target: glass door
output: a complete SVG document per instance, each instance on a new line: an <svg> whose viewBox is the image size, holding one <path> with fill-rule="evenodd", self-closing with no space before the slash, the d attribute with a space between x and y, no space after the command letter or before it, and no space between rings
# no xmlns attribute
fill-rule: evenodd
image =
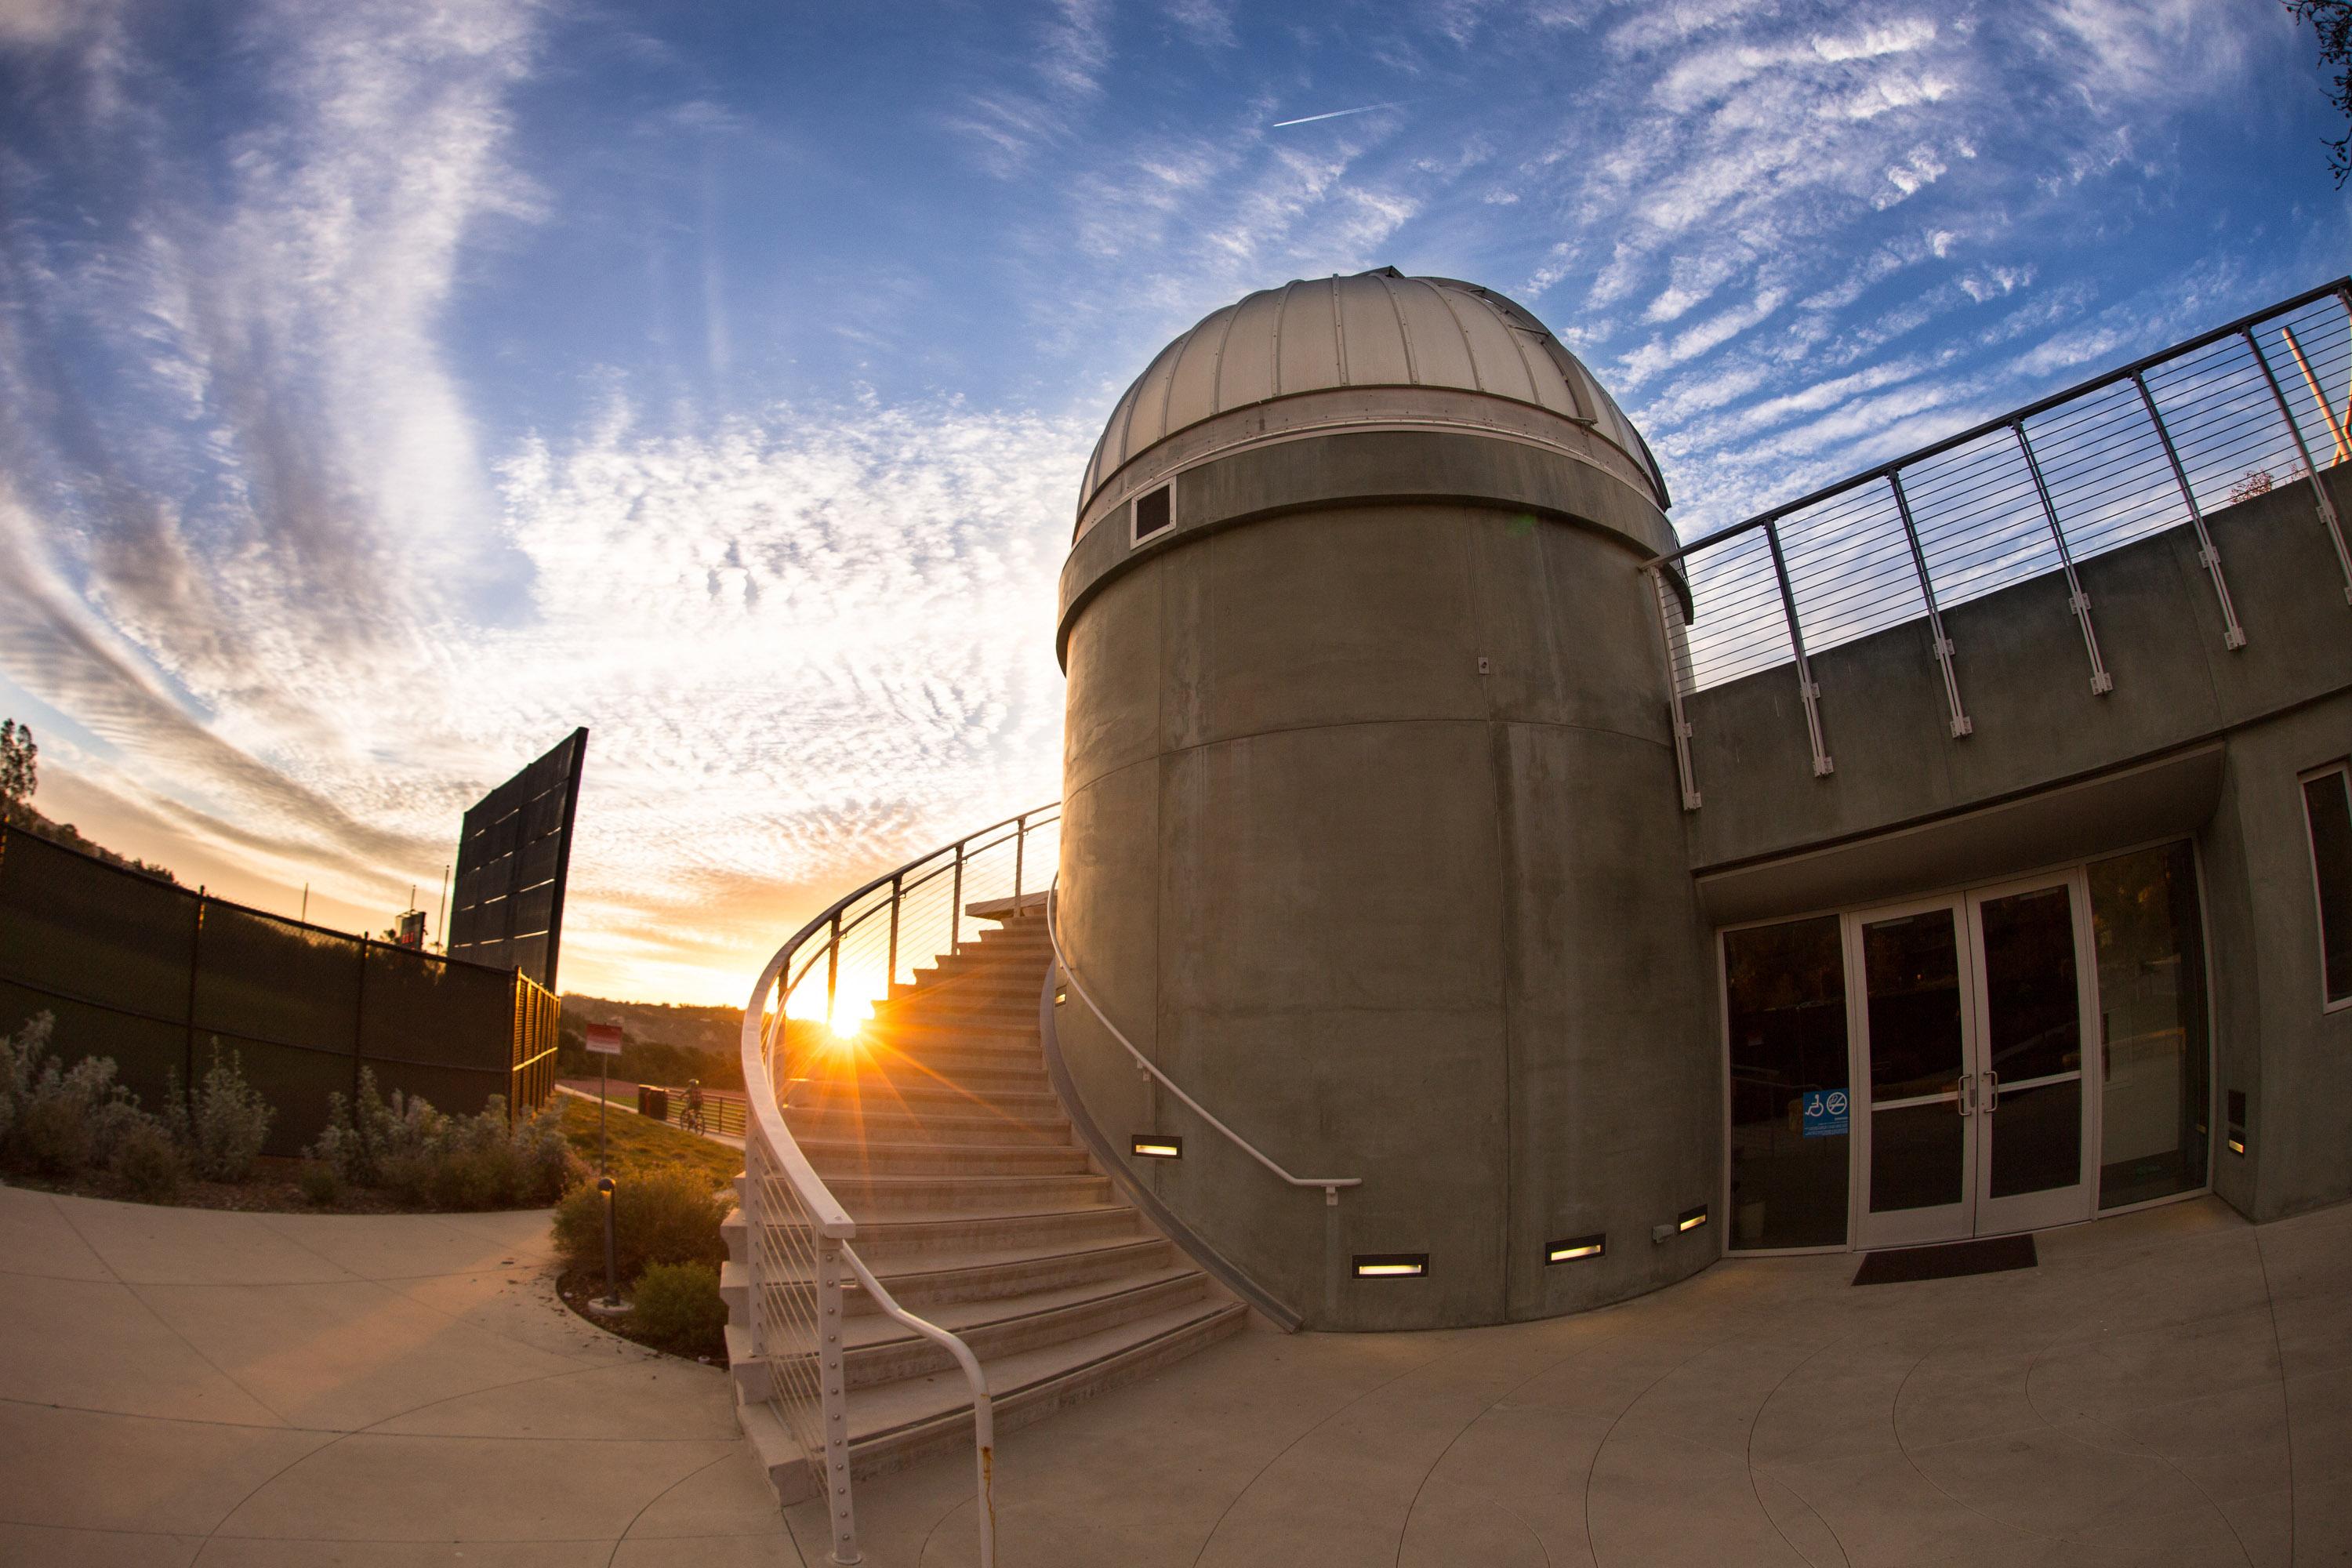
<svg viewBox="0 0 2352 1568"><path fill-rule="evenodd" d="M1856 1240L1866 1248L1956 1239L1973 1235L1979 1157L1971 1111L1973 985L1970 968L1975 948L1964 931L1969 906L1954 898L1864 912L1848 918L1849 973L1855 975L1851 1028L1858 1046L1856 1140L1864 1197Z"/></svg>
<svg viewBox="0 0 2352 1568"><path fill-rule="evenodd" d="M2079 873L1972 892L1967 898L1976 991L1974 1116L1976 1142L1974 1234L1990 1236L2088 1218L2093 1194L2085 1161L2092 1106L2084 1089L2084 1043L2095 1037L2097 1021L2086 980L2094 971L2086 889Z"/></svg>

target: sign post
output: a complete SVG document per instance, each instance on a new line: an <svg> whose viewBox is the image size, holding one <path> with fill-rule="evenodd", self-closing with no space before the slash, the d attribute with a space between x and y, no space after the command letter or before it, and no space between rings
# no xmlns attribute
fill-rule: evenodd
<svg viewBox="0 0 2352 1568"><path fill-rule="evenodd" d="M607 1288L604 1305L616 1308L619 1302L615 1268L614 1205L614 1184L610 1176L606 1135L609 1112L609 1058L622 1053L624 1037L621 1025L609 1024L589 1024L584 1030L586 1050L600 1057L599 1132L599 1191L603 1197Z"/></svg>

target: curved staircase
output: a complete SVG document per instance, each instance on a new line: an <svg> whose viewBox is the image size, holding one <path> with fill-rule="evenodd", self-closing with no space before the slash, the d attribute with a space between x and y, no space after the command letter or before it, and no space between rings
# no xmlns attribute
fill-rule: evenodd
<svg viewBox="0 0 2352 1568"><path fill-rule="evenodd" d="M1040 994L1051 955L1040 896L970 908L993 928L892 990L853 1042L789 1085L784 1117L794 1142L856 1223L856 1250L900 1305L961 1337L982 1363L1000 1434L1173 1362L1244 1327L1245 1310L1114 1194L1111 1181L1093 1168L1049 1086L1036 1026ZM946 1352L877 1311L853 1281L844 1294L851 1473L872 1476L971 1438L972 1406L965 1381ZM724 1225L730 1260L721 1271L739 1413L785 1503L812 1495L815 1482L803 1452L768 1403L768 1368L751 1356L748 1330L750 1233L740 1207Z"/></svg>

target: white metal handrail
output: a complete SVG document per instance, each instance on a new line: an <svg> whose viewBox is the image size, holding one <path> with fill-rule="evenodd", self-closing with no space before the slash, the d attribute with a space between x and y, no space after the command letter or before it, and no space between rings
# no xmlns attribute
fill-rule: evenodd
<svg viewBox="0 0 2352 1568"><path fill-rule="evenodd" d="M898 981L907 896L948 877L948 952L961 949L966 899L989 851L1011 846L1013 894L1021 894L1029 836L1060 819L1054 805L1000 821L869 881L810 920L765 965L745 1007L740 1047L749 1100L746 1147L751 1322L753 1354L768 1365L770 1401L821 1478L833 1523L835 1563L859 1563L850 1479L842 1291L845 1272L865 1290L877 1310L943 1349L956 1362L972 1394L976 1444L980 1563L993 1568L995 1540L992 1407L984 1368L961 1338L902 1308L855 1251L856 1222L821 1180L782 1117L792 1082L790 1002L820 959L826 963L824 1024L837 1014L843 940L885 911L888 916L882 994ZM856 904L887 887L889 896L851 914Z"/></svg>
<svg viewBox="0 0 2352 1568"><path fill-rule="evenodd" d="M2286 485L2307 485L2347 604L2352 604L2352 548L2322 469L2352 460L2352 444L2328 388L2352 379L2352 276L2295 296L1755 515L1648 561L1668 668L1668 699L1684 809L1700 809L1690 701L1698 692L1786 668L1797 684L1816 777L1834 773L1815 660L1827 650L1923 619L1953 742L1977 732L1962 698L1965 655L1945 626L1953 606L2046 574L2063 577L2064 607L2084 642L2089 693L2107 696L2119 678L2101 647L2079 563L2184 526L2210 587L2224 650L2248 645L2206 513Z"/></svg>
<svg viewBox="0 0 2352 1568"><path fill-rule="evenodd" d="M1058 873L1046 892L1047 931L1057 967L1082 1001L1114 1038L1145 1071L1205 1122L1283 1182L1297 1187L1320 1187L1325 1193L1328 1205L1337 1205L1339 1189L1360 1186L1362 1179L1296 1176L1208 1110L1144 1055L1111 1019L1088 991L1066 956L1058 932Z"/></svg>

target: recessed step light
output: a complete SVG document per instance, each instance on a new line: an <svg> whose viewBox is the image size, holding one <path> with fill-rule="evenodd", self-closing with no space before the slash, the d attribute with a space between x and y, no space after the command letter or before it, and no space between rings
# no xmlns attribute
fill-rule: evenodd
<svg viewBox="0 0 2352 1568"><path fill-rule="evenodd" d="M1181 1158L1182 1145L1181 1135L1135 1134L1131 1140L1131 1153L1137 1156L1170 1159Z"/></svg>
<svg viewBox="0 0 2352 1568"><path fill-rule="evenodd" d="M1352 1260L1352 1273L1358 1279L1417 1278L1427 1276L1428 1259L1426 1253L1407 1254L1391 1253L1386 1254L1355 1255Z"/></svg>
<svg viewBox="0 0 2352 1568"><path fill-rule="evenodd" d="M1547 1264L1558 1264L1602 1256L1605 1252L1605 1234L1594 1234L1552 1242L1547 1248Z"/></svg>

